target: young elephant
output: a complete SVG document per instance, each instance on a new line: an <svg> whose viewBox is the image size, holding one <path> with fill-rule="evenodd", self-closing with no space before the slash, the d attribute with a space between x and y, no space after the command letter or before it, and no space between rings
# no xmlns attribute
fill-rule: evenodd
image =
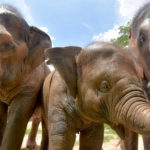
<svg viewBox="0 0 150 150"><path fill-rule="evenodd" d="M141 65L141 76L143 79L145 89L148 95L150 94L149 87L146 86L150 80L150 39L150 3L147 3L146 5L139 10L133 19L130 29L130 46L138 64ZM145 150L149 150L150 148L150 138L148 137L144 137L144 146Z"/></svg>
<svg viewBox="0 0 150 150"><path fill-rule="evenodd" d="M84 49L77 47L51 48L46 51L45 55L49 63L52 63L56 67L57 71L49 75L44 82L43 91L43 113L45 121L42 126L46 127L44 131L45 136L48 129L49 145L49 149L54 150L72 150L75 139L75 133L80 132L80 150L100 150L102 145L103 137L103 123L107 123L118 133L120 137L124 138L124 126L136 132L141 133L146 135L150 135L150 120L148 119L150 114L150 104L142 88L142 83L140 77L132 60L128 56L127 54L118 48L108 43L97 43L91 45ZM47 143L46 139L43 138L45 143Z"/></svg>
<svg viewBox="0 0 150 150"><path fill-rule="evenodd" d="M45 48L51 47L51 41L48 35L43 32L37 28L29 26L26 21L25 21L17 10L10 6L6 5L0 5L0 150L19 150L24 136L27 123L33 112L37 102L40 89L43 81L46 74L45 66L43 62L44 60L44 52ZM9 111L7 110L9 105Z"/></svg>

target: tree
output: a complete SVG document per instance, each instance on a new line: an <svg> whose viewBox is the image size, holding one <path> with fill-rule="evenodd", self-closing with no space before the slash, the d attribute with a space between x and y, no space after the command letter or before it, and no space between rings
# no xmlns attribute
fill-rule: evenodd
<svg viewBox="0 0 150 150"><path fill-rule="evenodd" d="M129 42L129 34L130 24L132 23L128 22L127 25L123 26L120 26L119 29L119 34L118 38L114 39L111 39L111 42L116 44L117 45L121 47L125 47L124 48L128 46Z"/></svg>

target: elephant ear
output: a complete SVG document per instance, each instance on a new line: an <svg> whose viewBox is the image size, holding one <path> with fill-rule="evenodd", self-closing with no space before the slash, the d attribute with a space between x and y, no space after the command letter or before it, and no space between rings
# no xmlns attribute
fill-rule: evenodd
<svg viewBox="0 0 150 150"><path fill-rule="evenodd" d="M69 47L65 47L63 48L59 47L48 49L46 50L45 55L48 64L53 64L55 67L59 72L62 77L66 83L67 86L69 90L71 95L75 98L77 93L77 69L76 60L76 56L80 53L81 49L80 47L75 47L71 46Z"/></svg>
<svg viewBox="0 0 150 150"><path fill-rule="evenodd" d="M28 42L28 46L29 50L27 59L26 60L26 64L28 65L28 69L32 71L35 68L39 65L44 61L44 50L47 48L51 47L52 43L51 45L51 40L49 36L46 33L35 27L31 26L30 29L29 37Z"/></svg>

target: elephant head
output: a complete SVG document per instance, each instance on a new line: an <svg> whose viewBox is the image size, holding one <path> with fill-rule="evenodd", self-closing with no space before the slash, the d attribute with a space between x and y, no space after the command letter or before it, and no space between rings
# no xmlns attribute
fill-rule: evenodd
<svg viewBox="0 0 150 150"><path fill-rule="evenodd" d="M143 79L145 77L149 82L150 80L150 3L147 4L139 10L133 19L132 24L131 22L130 33L130 37L129 35L130 41L130 46L134 56L135 56L137 63L139 63L139 66L140 64L143 71L143 76L142 74Z"/></svg>
<svg viewBox="0 0 150 150"><path fill-rule="evenodd" d="M36 27L30 26L27 23L16 9L11 6L7 5L0 5L0 86L4 88L4 86L8 88L8 85L12 87L16 86L16 84L20 82L25 76L27 74L29 74L38 66L44 61L44 52L45 48L51 47L51 41L48 35Z"/></svg>
<svg viewBox="0 0 150 150"><path fill-rule="evenodd" d="M132 130L140 133L150 135L150 104L142 86L142 82L139 74L132 60L124 51L115 46L111 44L105 43L95 43L83 49L76 47L71 47L57 48L47 49L45 53L46 58L48 62L53 64L59 72L67 85L71 95L76 99L76 103L80 113L83 117L90 121L97 122L103 122L109 124L122 138L124 135L124 130L123 126L127 127Z"/></svg>

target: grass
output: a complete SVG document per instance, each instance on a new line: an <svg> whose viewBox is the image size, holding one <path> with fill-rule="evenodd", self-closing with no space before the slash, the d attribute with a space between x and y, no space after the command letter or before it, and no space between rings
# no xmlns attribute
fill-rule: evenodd
<svg viewBox="0 0 150 150"><path fill-rule="evenodd" d="M105 130L105 134L116 134L116 132L112 129L111 129L109 125L105 124L104 126Z"/></svg>
<svg viewBox="0 0 150 150"><path fill-rule="evenodd" d="M104 136L104 142L108 142L114 139L117 139L113 136L109 136L111 135L107 136Z"/></svg>
<svg viewBox="0 0 150 150"><path fill-rule="evenodd" d="M106 123L104 126L105 129L104 134L104 142L108 142L112 140L119 139L119 138L115 131L110 128Z"/></svg>

